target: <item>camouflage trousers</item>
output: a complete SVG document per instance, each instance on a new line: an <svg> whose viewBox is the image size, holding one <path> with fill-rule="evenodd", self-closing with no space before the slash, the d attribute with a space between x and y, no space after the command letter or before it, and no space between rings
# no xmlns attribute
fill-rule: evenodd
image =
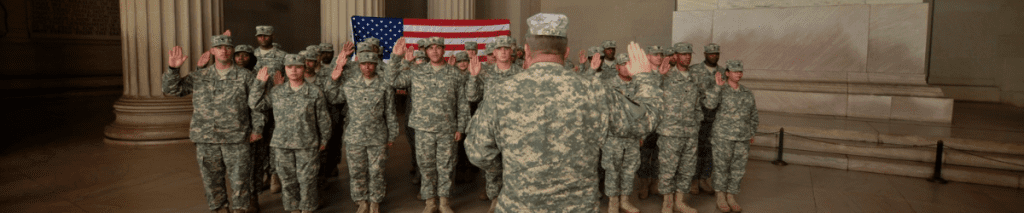
<svg viewBox="0 0 1024 213"><path fill-rule="evenodd" d="M633 192L634 186L635 173L640 163L639 142L639 138L629 138L607 137L607 140L601 150L602 151L601 162L602 166L605 170L605 195L610 197L624 195L629 195Z"/></svg>
<svg viewBox="0 0 1024 213"><path fill-rule="evenodd" d="M196 148L197 160L203 180L208 206L210 210L215 210L223 207L227 207L228 201L228 197L225 182L225 175L230 181L230 185L234 192L230 197L230 209L245 209L249 207L251 195L253 190L251 182L252 162L252 148L250 144L246 143L218 144L204 143L196 143Z"/></svg>
<svg viewBox="0 0 1024 213"><path fill-rule="evenodd" d="M639 178L649 178L653 179L658 177L659 163L658 157L659 151L659 146L658 142L659 135L654 132L643 139L644 141L643 145L640 148L640 165L637 174Z"/></svg>
<svg viewBox="0 0 1024 213"><path fill-rule="evenodd" d="M251 181L254 191L253 196L258 197L259 192L268 187L269 187L268 180L273 172L272 167L273 169L271 154L270 155L271 149L269 146L270 141L268 137L264 135L264 138L253 143L250 143L253 152L252 156L253 160L252 159L253 171L251 177Z"/></svg>
<svg viewBox="0 0 1024 213"><path fill-rule="evenodd" d="M660 193L669 194L676 192L686 192L690 190L690 183L695 169L697 146L697 139L694 137L680 137L660 136L657 142L659 149L659 179L658 188Z"/></svg>
<svg viewBox="0 0 1024 213"><path fill-rule="evenodd" d="M495 160L494 167L486 169L484 174L486 183L485 190L488 198L492 200L496 199L500 192L502 188L503 183L502 174L503 176L502 157L500 153Z"/></svg>
<svg viewBox="0 0 1024 213"><path fill-rule="evenodd" d="M750 144L746 141L731 141L713 137L712 142L714 158L714 187L716 191L726 192L732 194L739 194L740 181L745 173L745 168L749 154L749 148Z"/></svg>
<svg viewBox="0 0 1024 213"><path fill-rule="evenodd" d="M421 184L420 191L422 199L428 199L440 196L441 197L451 198L451 190L453 183L453 168L456 162L456 157L455 137L454 132L429 132L417 130L416 141L416 156L421 177Z"/></svg>
<svg viewBox="0 0 1024 213"><path fill-rule="evenodd" d="M273 148L276 170L281 182L282 188L282 201L285 211L292 211L297 210L312 211L316 209L318 204L318 198L317 177L319 170L319 151L316 149L295 149Z"/></svg>
<svg viewBox="0 0 1024 213"><path fill-rule="evenodd" d="M712 122L708 121L702 123L698 135L697 158L695 174L693 178L704 179L710 178L714 168L711 140L711 134Z"/></svg>
<svg viewBox="0 0 1024 213"><path fill-rule="evenodd" d="M350 178L350 192L352 200L357 202L366 200L376 203L381 203L385 195L386 187L384 176L385 165L387 158L387 149L386 145L372 146L363 146L353 145L350 143L346 143L346 156Z"/></svg>

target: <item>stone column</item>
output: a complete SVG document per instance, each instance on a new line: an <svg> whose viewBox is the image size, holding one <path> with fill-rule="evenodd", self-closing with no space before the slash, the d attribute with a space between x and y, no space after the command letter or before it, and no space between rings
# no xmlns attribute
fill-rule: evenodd
<svg viewBox="0 0 1024 213"><path fill-rule="evenodd" d="M362 16L381 17L384 15L385 5L385 0L321 0L321 41L334 44L336 51L340 50L344 43L350 41L351 30L350 23L351 21L350 16Z"/></svg>
<svg viewBox="0 0 1024 213"><path fill-rule="evenodd" d="M106 127L104 142L110 144L133 145L150 145L180 143L189 143L189 126L192 113L192 105L191 96L177 97L165 95L161 88L161 76L167 69L168 51L175 46L181 46L184 52L190 59L180 68L184 76L194 69L198 58L204 50L208 49L210 35L219 34L223 29L222 0L120 0L120 9L124 87L123 96L114 103L115 122Z"/></svg>
<svg viewBox="0 0 1024 213"><path fill-rule="evenodd" d="M428 18L433 19L475 19L475 0L433 0L428 2Z"/></svg>

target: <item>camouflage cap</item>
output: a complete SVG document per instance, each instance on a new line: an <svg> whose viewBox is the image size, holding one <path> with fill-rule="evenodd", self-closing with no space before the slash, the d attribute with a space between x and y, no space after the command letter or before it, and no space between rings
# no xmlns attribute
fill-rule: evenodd
<svg viewBox="0 0 1024 213"><path fill-rule="evenodd" d="M256 32L257 30L256 36L263 35L273 35L274 27L269 25L260 25L256 27Z"/></svg>
<svg viewBox="0 0 1024 213"><path fill-rule="evenodd" d="M743 72L743 65L741 60L728 60L726 63L726 69L727 71L738 72Z"/></svg>
<svg viewBox="0 0 1024 213"><path fill-rule="evenodd" d="M273 44L272 42L272 46L277 49L282 49L282 46L278 43L274 42Z"/></svg>
<svg viewBox="0 0 1024 213"><path fill-rule="evenodd" d="M486 55L488 55L492 54L493 48L493 43L487 43L485 46L487 47L479 53L481 54Z"/></svg>
<svg viewBox="0 0 1024 213"><path fill-rule="evenodd" d="M262 63L263 67L267 67L268 69L268 71L279 71L284 69L284 65L282 64L281 60L266 60L268 61Z"/></svg>
<svg viewBox="0 0 1024 213"><path fill-rule="evenodd" d="M596 53L600 54L600 56L604 57L604 52L602 48L598 46L592 46L587 49L588 53L587 54L588 57L591 56Z"/></svg>
<svg viewBox="0 0 1024 213"><path fill-rule="evenodd" d="M678 54L692 53L692 44L685 42L679 42L672 45L672 49L674 49L675 53Z"/></svg>
<svg viewBox="0 0 1024 213"><path fill-rule="evenodd" d="M495 49L499 47L508 47L510 48L514 47L514 39L506 35L502 35L495 38L495 39L491 44L490 48Z"/></svg>
<svg viewBox="0 0 1024 213"><path fill-rule="evenodd" d="M307 46L305 50L312 52L314 52L318 53L320 49L319 45L311 45Z"/></svg>
<svg viewBox="0 0 1024 213"><path fill-rule="evenodd" d="M426 40L427 39L420 39L416 41L417 45L418 48L421 49L425 49L427 45Z"/></svg>
<svg viewBox="0 0 1024 213"><path fill-rule="evenodd" d="M704 53L719 53L720 51L720 47L719 45L714 43L707 44L709 45L704 46Z"/></svg>
<svg viewBox="0 0 1024 213"><path fill-rule="evenodd" d="M455 54L455 58L456 62L469 61L470 61L470 58L467 52L463 51L462 51Z"/></svg>
<svg viewBox="0 0 1024 213"><path fill-rule="evenodd" d="M357 52L373 52L373 45L370 43L364 42L360 42L357 46Z"/></svg>
<svg viewBox="0 0 1024 213"><path fill-rule="evenodd" d="M254 53L254 49L252 46L242 44L244 45L237 45L234 50L236 53L239 52L243 52Z"/></svg>
<svg viewBox="0 0 1024 213"><path fill-rule="evenodd" d="M379 46L380 44L380 40L378 38L372 37L367 37L369 38L365 38L363 42L365 42L369 43L373 45Z"/></svg>
<svg viewBox="0 0 1024 213"><path fill-rule="evenodd" d="M303 50L298 53L301 57L302 55L305 60L317 60L318 52L314 51L307 50Z"/></svg>
<svg viewBox="0 0 1024 213"><path fill-rule="evenodd" d="M666 47L667 48L663 48L662 51L664 56L670 56L674 54L675 54L675 52L674 48Z"/></svg>
<svg viewBox="0 0 1024 213"><path fill-rule="evenodd" d="M538 13L528 18L527 23L529 27L529 33L532 35L554 36L561 37L567 37L567 31L568 19L566 15L562 14Z"/></svg>
<svg viewBox="0 0 1024 213"><path fill-rule="evenodd" d="M232 44L232 40L230 36L220 35L215 35L211 37L211 44L213 47L222 46L235 46Z"/></svg>
<svg viewBox="0 0 1024 213"><path fill-rule="evenodd" d="M444 42L444 38L435 36L434 37L430 37L423 40L427 40L423 43L425 43L426 47L428 47L432 45L438 45L443 48L445 46Z"/></svg>
<svg viewBox="0 0 1024 213"><path fill-rule="evenodd" d="M376 63L380 60L378 54L377 54L373 52L360 52L357 56L359 60L359 63L368 63L368 62L372 63Z"/></svg>
<svg viewBox="0 0 1024 213"><path fill-rule="evenodd" d="M464 49L467 50L478 50L478 46L477 42L469 41L464 43Z"/></svg>
<svg viewBox="0 0 1024 213"><path fill-rule="evenodd" d="M334 52L334 49L333 44L329 43L321 43L319 46L319 51L322 52Z"/></svg>
<svg viewBox="0 0 1024 213"><path fill-rule="evenodd" d="M618 64L624 64L630 61L627 53L618 53L615 58L615 63Z"/></svg>
<svg viewBox="0 0 1024 213"><path fill-rule="evenodd" d="M513 47L517 45L517 40L514 38L510 37L511 39L511 46L513 46Z"/></svg>
<svg viewBox="0 0 1024 213"><path fill-rule="evenodd" d="M416 50L412 53L414 53L415 58L425 58L427 57L424 51L422 50Z"/></svg>
<svg viewBox="0 0 1024 213"><path fill-rule="evenodd" d="M658 54L664 54L664 51L662 47L657 45L653 45L645 48L644 49L645 54L649 55Z"/></svg>
<svg viewBox="0 0 1024 213"><path fill-rule="evenodd" d="M612 40L605 40L604 42L603 40L601 47L605 49L612 48L616 48L616 41Z"/></svg>
<svg viewBox="0 0 1024 213"><path fill-rule="evenodd" d="M298 54L287 54L284 58L283 66L303 65L305 65L305 57L302 56Z"/></svg>

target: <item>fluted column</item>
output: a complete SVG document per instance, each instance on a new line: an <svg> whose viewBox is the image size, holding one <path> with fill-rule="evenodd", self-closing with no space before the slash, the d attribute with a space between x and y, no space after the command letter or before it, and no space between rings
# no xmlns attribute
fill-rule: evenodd
<svg viewBox="0 0 1024 213"><path fill-rule="evenodd" d="M430 0L428 3L428 18L435 19L475 19L475 0Z"/></svg>
<svg viewBox="0 0 1024 213"><path fill-rule="evenodd" d="M180 46L189 59L181 68L182 76L194 69L198 58L204 50L209 48L209 37L223 30L222 0L120 0L120 8L124 87L123 96L113 104L116 120L105 128L105 142L109 144L136 145L148 145L190 142L188 132L192 111L191 96L177 97L165 95L161 89L161 76L167 69L168 50L175 46Z"/></svg>
<svg viewBox="0 0 1024 213"><path fill-rule="evenodd" d="M336 49L340 49L344 43L351 40L350 26L351 16L360 16L383 17L385 8L385 0L321 0L321 41L334 44Z"/></svg>

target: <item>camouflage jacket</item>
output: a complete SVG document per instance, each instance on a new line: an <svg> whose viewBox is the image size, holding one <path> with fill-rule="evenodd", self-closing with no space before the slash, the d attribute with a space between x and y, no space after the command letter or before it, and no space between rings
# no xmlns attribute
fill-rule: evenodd
<svg viewBox="0 0 1024 213"><path fill-rule="evenodd" d="M759 119L754 96L751 90L740 84L738 89L734 89L727 85L722 86L715 86L718 94L712 93L707 93L709 102L713 107L717 106L717 114L712 127L712 137L718 137L732 141L746 141L752 138L756 132L759 123Z"/></svg>
<svg viewBox="0 0 1024 213"><path fill-rule="evenodd" d="M523 68L512 65L509 70L502 72L497 69L497 65L492 66L481 66L481 72L476 76L468 76L466 94L467 97L470 102L474 102L481 101L485 93L490 90L489 86L497 85L499 82L523 71Z"/></svg>
<svg viewBox="0 0 1024 213"><path fill-rule="evenodd" d="M609 92L617 93L616 96L607 98L617 100L612 107L622 109L626 112L630 119L629 123L634 124L626 126L620 131L611 131L612 136L622 138L641 138L654 131L659 123L662 100L660 94L662 94L659 85L660 77L655 70L649 73L638 74L630 81L624 81L617 75L611 78L603 79L600 77L594 77L602 82ZM652 113L650 116L644 113Z"/></svg>
<svg viewBox="0 0 1024 213"><path fill-rule="evenodd" d="M283 62L284 57L287 53L275 47L270 50L266 53L260 54L261 48L256 44L253 54L256 57L257 63L254 68L255 72L259 70L268 62L272 60L279 62Z"/></svg>
<svg viewBox="0 0 1024 213"><path fill-rule="evenodd" d="M486 169L493 168L498 154L502 155L502 162L504 185L499 198L498 209L503 212L597 212L600 203L597 195L599 182L597 172L599 151L611 131L637 125L634 121L644 119L630 119L625 109L616 107L623 95L608 90L594 77L585 77L564 68L563 64L539 62L519 74L511 76L490 88L473 119L465 146L471 163ZM648 100L659 99L655 85L649 85L649 89L641 88L636 96ZM638 76L637 82L650 82L650 76ZM656 121L656 113L647 111L646 116L654 115ZM657 109L649 105L645 109Z"/></svg>
<svg viewBox="0 0 1024 213"><path fill-rule="evenodd" d="M293 90L289 83L274 86L265 94L263 90L265 82L254 79L253 83L259 92L250 93L249 104L253 109L264 110L273 110L275 126L270 145L275 148L298 149L315 149L326 144L332 133L332 122L328 111L327 96L321 87L311 82L304 83L299 90Z"/></svg>
<svg viewBox="0 0 1024 213"><path fill-rule="evenodd" d="M598 70L592 69L590 67L590 60L581 63L581 70L579 73L584 76L598 76L601 80L613 78L618 75L617 71L617 67L613 66L608 66L603 63L600 66Z"/></svg>
<svg viewBox="0 0 1024 213"><path fill-rule="evenodd" d="M722 65L717 66L715 71L708 70L703 61L701 63L690 65L688 72L692 73L696 78L699 84L706 90L712 90L716 83L714 77L716 73L721 73L722 79L727 78L724 73L726 68ZM703 122L709 122L714 120L716 115L716 111L710 108L704 107L702 111L704 116Z"/></svg>
<svg viewBox="0 0 1024 213"><path fill-rule="evenodd" d="M420 131L448 133L464 132L470 116L469 102L465 95L465 75L459 72L456 67L445 64L441 70L435 71L431 65L419 66L407 71L399 70L388 70L392 74L381 75L385 77L393 77L392 87L398 89L407 89L411 99L412 111L409 115L408 126Z"/></svg>
<svg viewBox="0 0 1024 213"><path fill-rule="evenodd" d="M179 69L170 69L162 75L162 89L165 94L182 97L192 93L193 111L189 132L190 139L197 143L246 143L249 135L255 126L262 130L262 123L254 123L252 119L254 113L247 104L247 100L254 91L255 86L250 84L254 77L253 73L239 66L233 65L222 80L216 70L215 64L198 70L183 77L179 75Z"/></svg>
<svg viewBox="0 0 1024 213"><path fill-rule="evenodd" d="M394 141L399 134L394 96L395 92L385 78L377 76L368 85L362 77L358 78L347 79L344 86L330 85L332 90L341 90L330 94L335 96L328 98L333 104L346 104L348 111L346 117L345 138L357 138L353 145L368 146L377 146L384 145L389 141Z"/></svg>
<svg viewBox="0 0 1024 213"><path fill-rule="evenodd" d="M706 106L710 107L709 99L705 98L705 91L710 92L717 92L712 90L706 90L700 82L698 78L703 76L694 75L691 71L682 72L674 67L662 77L661 88L663 92L662 118L657 130L658 134L666 136L679 137L696 137L698 133L703 116L702 106Z"/></svg>

